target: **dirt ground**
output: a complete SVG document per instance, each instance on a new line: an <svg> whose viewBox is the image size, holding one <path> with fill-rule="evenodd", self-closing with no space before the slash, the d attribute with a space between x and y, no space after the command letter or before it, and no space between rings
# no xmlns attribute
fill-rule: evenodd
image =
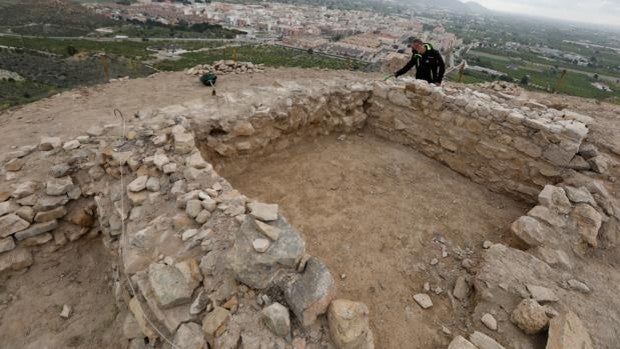
<svg viewBox="0 0 620 349"><path fill-rule="evenodd" d="M322 258L337 277L339 296L369 303L378 348L445 348L451 337L440 332L441 325L461 335L479 324L468 323L472 305L453 308L445 290L451 289L455 277L464 273L460 260L465 256L476 261L483 240L509 241L508 225L529 207L476 185L445 167L407 148L364 135L364 139L350 135L345 142L337 142L334 136L301 144L272 157L259 159L245 167L241 162L226 166L223 172L245 195L281 204L284 213L305 236L309 252ZM36 264L27 271L0 282L0 348L117 348L115 341L120 334L109 276L110 257L98 240L77 242L47 256L36 255ZM131 117L139 109L164 107L201 97L212 92L198 83L197 78L179 72L158 74L148 78L117 82L71 91L0 114L0 154L22 145L35 144L45 135L67 138L81 135L94 124L102 125L117 122L112 115L114 107ZM592 102L579 98L531 93L532 98L580 111L597 119L588 140L620 156L620 107ZM270 69L261 74L223 76L218 81L218 93L268 84L284 79L300 81L325 76L358 76L362 73L287 69ZM434 308L423 312L413 301L412 295L421 291L425 282L430 283ZM63 304L70 304L75 312L68 321L58 317ZM612 193L620 193L620 181L614 181ZM450 256L442 259L441 248L445 245ZM437 287L443 288L440 296L432 293ZM429 265L433 258L439 259L436 266ZM594 285L604 287L605 279ZM611 172L617 178L619 167ZM469 256L467 246L474 252Z"/></svg>
<svg viewBox="0 0 620 349"><path fill-rule="evenodd" d="M121 348L119 321L115 321L118 314L110 280L112 258L99 238L79 240L49 254L39 253L35 255L35 264L25 272L14 274L9 277L4 276L0 283L0 349L42 349L75 348L91 349L96 348ZM69 305L73 310L69 320L59 317L64 304Z"/></svg>
<svg viewBox="0 0 620 349"><path fill-rule="evenodd" d="M339 297L362 301L369 305L377 348L445 348L451 338L440 331L444 325L454 333L462 333L468 309L458 303L453 311L447 290L452 290L455 278L467 272L461 267L461 257L467 257L475 261L485 240L510 241L508 229L511 222L527 210L527 206L512 199L489 191L436 162L409 148L388 142L368 134L348 136L345 141L337 141L337 135L310 140L264 158L244 160L221 164L220 171L238 189L251 198L279 204L284 214L302 233L307 243L307 251L325 261L337 280ZM424 311L415 303L412 296L423 291L425 281L430 283L433 308ZM438 296L433 292L438 286L443 290ZM449 254L442 258L442 245ZM438 264L430 265L433 258L438 259ZM468 256L467 249L478 251Z"/></svg>
<svg viewBox="0 0 620 349"><path fill-rule="evenodd" d="M66 92L34 103L0 113L0 128L2 132L0 139L0 151L5 152L12 146L21 146L37 143L42 136L76 137L83 134L94 124L105 125L119 122L113 115L113 111L116 107L127 117L131 117L138 111L145 108L159 108L184 102L211 94L211 88L205 87L198 81L198 77L186 75L182 72L159 73L147 78L115 82ZM268 69L262 73L237 75L223 75L218 78L217 89L218 93L271 84L276 81L293 80L302 83L305 79L340 76L358 76L376 77L375 75L346 71L332 71L289 68L287 69Z"/></svg>

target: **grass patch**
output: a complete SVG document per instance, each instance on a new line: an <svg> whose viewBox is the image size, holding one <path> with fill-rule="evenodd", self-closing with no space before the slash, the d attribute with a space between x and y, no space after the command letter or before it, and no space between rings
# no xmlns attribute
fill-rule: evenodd
<svg viewBox="0 0 620 349"><path fill-rule="evenodd" d="M167 61L159 62L156 66L159 70L174 71L182 70L193 67L199 64L210 64L219 60L236 59L240 61L248 61L258 64L262 64L273 67L290 67L313 68L335 69L346 70L362 70L367 64L358 61L341 59L313 54L303 51L279 47L263 45L248 45L239 47L216 49L203 52L193 52L182 55L181 59L174 61Z"/></svg>
<svg viewBox="0 0 620 349"><path fill-rule="evenodd" d="M50 85L29 81L20 81L0 80L0 110L6 109L18 105L32 102L49 96L57 92L56 88Z"/></svg>
<svg viewBox="0 0 620 349"><path fill-rule="evenodd" d="M469 84L480 83L492 81L497 80L490 76L480 73L475 72L465 71L462 79L462 83ZM447 80L458 82L459 78L459 71L454 71L447 75Z"/></svg>
<svg viewBox="0 0 620 349"><path fill-rule="evenodd" d="M560 70L553 68L546 68L533 65L526 61L520 60L514 60L510 58L496 58L484 56L472 56L467 59L473 64L488 68L502 72L519 82L525 75L529 76L529 84L528 88L549 91L553 90L560 75ZM593 98L599 100L613 100L620 97L620 85L604 81L614 92L610 92L602 91L591 85L596 81L592 77L582 74L569 71L564 78L558 92L570 95L586 98ZM512 63L518 68L515 69L507 67Z"/></svg>

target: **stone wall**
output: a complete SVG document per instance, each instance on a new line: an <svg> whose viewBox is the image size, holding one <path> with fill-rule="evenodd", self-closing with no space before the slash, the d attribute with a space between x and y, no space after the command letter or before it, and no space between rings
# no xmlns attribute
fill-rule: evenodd
<svg viewBox="0 0 620 349"><path fill-rule="evenodd" d="M542 105L518 108L486 94L465 89L453 89L430 86L424 82L414 80L401 84L376 83L374 87L368 110L368 125L371 130L384 137L410 146L430 157L440 161L456 171L494 190L506 192L531 200L545 184L559 182L568 169L574 166L574 160L588 131L586 123L589 118L569 112L563 112L547 108Z"/></svg>
<svg viewBox="0 0 620 349"><path fill-rule="evenodd" d="M198 146L206 157L213 160L251 154L255 155L271 153L283 149L305 137L334 132L350 133L363 128L367 117L365 103L371 95L368 85L360 83L345 83L337 84L333 81L324 84L304 86L286 84L281 87L266 87L258 91L242 91L238 94L247 98L243 107L238 106L240 99L227 96L222 103L226 109L231 109L229 113L218 113L222 106L208 104L196 105L187 109L187 114L192 123Z"/></svg>
<svg viewBox="0 0 620 349"><path fill-rule="evenodd" d="M582 142L587 135L590 118L573 112L553 110L532 102L529 106L513 105L494 96L470 90L433 87L422 81L403 79L398 82L378 83L359 82L305 87L287 86L282 88L270 87L258 92L247 92L248 100L258 102L246 104L246 109L233 107L234 112L215 114L221 107L203 103L181 108L192 122L198 146L206 157L212 160L247 155L257 155L275 152L307 136L337 132L348 133L365 128L388 139L408 145L479 183L483 183L493 190L505 192L533 201L544 184L559 182L569 169L584 170L589 168L588 163L578 155ZM227 104L239 103L235 98Z"/></svg>
<svg viewBox="0 0 620 349"><path fill-rule="evenodd" d="M335 281L321 260L306 254L304 240L279 212L278 205L250 201L236 190L205 161L196 147L190 124L180 108L173 107L150 115L142 120L128 120L127 129L118 124L92 128L87 135L63 142L60 138L43 138L39 144L9 153L4 161L5 187L12 189L2 194L0 206L0 231L2 235L0 257L0 274L26 268L34 263L32 253L54 250L85 235L101 237L112 253L118 255L118 273L114 275L116 298L124 313L123 334L132 348L144 345L146 339L154 347L204 348L233 348L240 342L244 347L297 348L333 347L335 341L345 347L351 340L359 348L373 348L373 338L368 325L368 309L362 304L340 300L329 321L336 332L331 331L325 315L336 296ZM356 322L356 334L339 330L352 321Z"/></svg>
<svg viewBox="0 0 620 349"><path fill-rule="evenodd" d="M488 187L528 199L544 201L513 226L514 234L537 250L567 251L568 247L548 240L555 235L542 233L555 223L571 228L572 243L583 241L586 246L604 245L618 231L618 208L603 186L574 171L585 169L580 160L596 158L581 144L587 134L588 117L546 108L540 105L516 106L492 96L466 89L437 88L422 82L404 79L398 82L323 81L305 85L289 84L225 94L156 110L143 110L127 123L127 131L121 138L122 126L118 124L92 128L88 134L69 140L45 137L37 145L21 148L4 156L2 174L6 179L0 190L0 273L25 268L33 263L32 252L59 247L82 236L101 236L112 251L118 251L120 273L115 277L118 302L128 307L123 333L129 341L164 344L164 337L180 345L230 347L234 343L280 348L311 348L353 345L357 348L373 348L365 306L347 301L332 302L336 295L333 278L320 259L305 254L305 245L299 233L279 213L278 206L250 201L213 170L219 159L276 152L301 139L318 134L355 132L365 129L414 148ZM555 187L544 186L561 182L569 201L564 217L556 218L557 204L567 202ZM339 333L349 322L356 322L357 333ZM562 253L557 252L554 260L562 264Z"/></svg>

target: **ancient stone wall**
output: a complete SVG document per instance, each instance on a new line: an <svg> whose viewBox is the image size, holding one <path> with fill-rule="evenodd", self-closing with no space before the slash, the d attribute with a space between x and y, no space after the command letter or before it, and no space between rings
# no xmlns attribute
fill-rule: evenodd
<svg viewBox="0 0 620 349"><path fill-rule="evenodd" d="M197 142L204 155L213 160L223 157L233 158L241 155L270 153L282 149L306 136L336 132L348 133L365 128L388 139L406 144L432 158L439 160L458 172L497 191L507 192L532 201L545 184L560 182L564 173L570 169L589 169L588 163L578 155L582 143L588 132L587 123L591 118L571 112L550 109L541 105L517 106L493 96L470 90L433 87L421 81L403 79L397 83L346 83L335 86L268 88L247 97L260 102L227 114L214 114L219 107L204 103L182 108L193 123ZM235 100L221 102L227 106L239 102Z"/></svg>
<svg viewBox="0 0 620 349"><path fill-rule="evenodd" d="M123 331L128 340L163 344L166 338L180 346L199 347L207 342L219 349L238 343L274 348L327 346L373 348L365 306L347 301L332 301L336 294L333 277L320 260L305 253L304 240L279 212L277 205L253 202L237 191L212 168L217 159L276 152L308 136L333 132L348 133L365 129L409 146L490 187L541 203L512 226L513 233L549 264L563 269L571 258L569 243L593 247L606 244L617 235L619 211L602 184L572 170L586 169L579 163L591 154L582 145L590 118L573 113L556 111L539 105L516 106L490 95L463 89L437 88L422 82L405 79L396 83L384 83L328 81L307 85L276 85L194 101L157 110L144 110L126 124L92 128L87 135L68 140L45 137L35 146L20 148L5 156L2 172L6 179L0 194L0 272L25 268L33 263L32 252L55 248L85 235L100 236L119 258L116 292L119 302L129 308ZM480 278L488 288L503 272L495 261L509 254L526 266L532 255L496 244L489 252ZM354 322L357 333L340 333ZM582 287L571 279L565 278L566 287ZM564 242L557 234L567 234L572 237ZM547 186L564 181L560 187ZM329 311L328 321L321 316Z"/></svg>
<svg viewBox="0 0 620 349"><path fill-rule="evenodd" d="M367 308L354 302L340 302L330 320L334 329L352 321L366 323L352 335L349 331L332 333L324 317L336 295L335 281L321 260L305 253L305 243L300 235L279 212L278 205L250 201L213 170L213 166L205 161L196 147L188 119L177 110L169 113L158 112L139 122L90 129L89 134L64 142L60 139L44 137L38 145L9 154L4 166L11 191L3 194L0 215L1 232L0 273L27 268L33 263L32 254L43 250L53 250L84 235L101 236L112 252L118 255L118 272L115 276L115 293L121 308L128 308L122 332L129 342L143 343L146 337L154 347L169 346L188 348L233 348L240 342L245 347L289 348L294 346L325 347L339 340L345 347L351 339L361 348L372 348L372 334L368 328ZM305 334L312 327L312 337Z"/></svg>
<svg viewBox="0 0 620 349"><path fill-rule="evenodd" d="M562 112L541 106L517 108L486 94L465 89L439 88L414 80L403 84L376 83L374 87L368 110L368 125L371 130L387 138L409 145L430 157L439 160L458 172L494 190L506 192L528 199L535 197L544 185L560 181L564 172L574 166L572 162L588 132L587 125L582 121L590 119L570 112Z"/></svg>

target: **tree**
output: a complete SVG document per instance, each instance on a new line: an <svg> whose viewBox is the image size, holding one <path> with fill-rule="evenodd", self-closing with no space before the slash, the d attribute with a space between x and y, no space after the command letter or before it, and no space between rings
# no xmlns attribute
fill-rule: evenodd
<svg viewBox="0 0 620 349"><path fill-rule="evenodd" d="M78 53L78 51L74 46L70 45L66 47L66 51L69 56L73 56Z"/></svg>
<svg viewBox="0 0 620 349"><path fill-rule="evenodd" d="M508 75L504 74L499 77L499 80L509 82L513 82L514 80L513 78Z"/></svg>
<svg viewBox="0 0 620 349"><path fill-rule="evenodd" d="M529 75L525 75L521 78L520 83L522 85L527 86L529 83Z"/></svg>
<svg viewBox="0 0 620 349"><path fill-rule="evenodd" d="M331 37L331 41L336 42L337 42L343 39L344 37L344 35L342 34L336 34Z"/></svg>
<svg viewBox="0 0 620 349"><path fill-rule="evenodd" d="M595 73L593 76L594 79L597 80L599 79L599 74Z"/></svg>

